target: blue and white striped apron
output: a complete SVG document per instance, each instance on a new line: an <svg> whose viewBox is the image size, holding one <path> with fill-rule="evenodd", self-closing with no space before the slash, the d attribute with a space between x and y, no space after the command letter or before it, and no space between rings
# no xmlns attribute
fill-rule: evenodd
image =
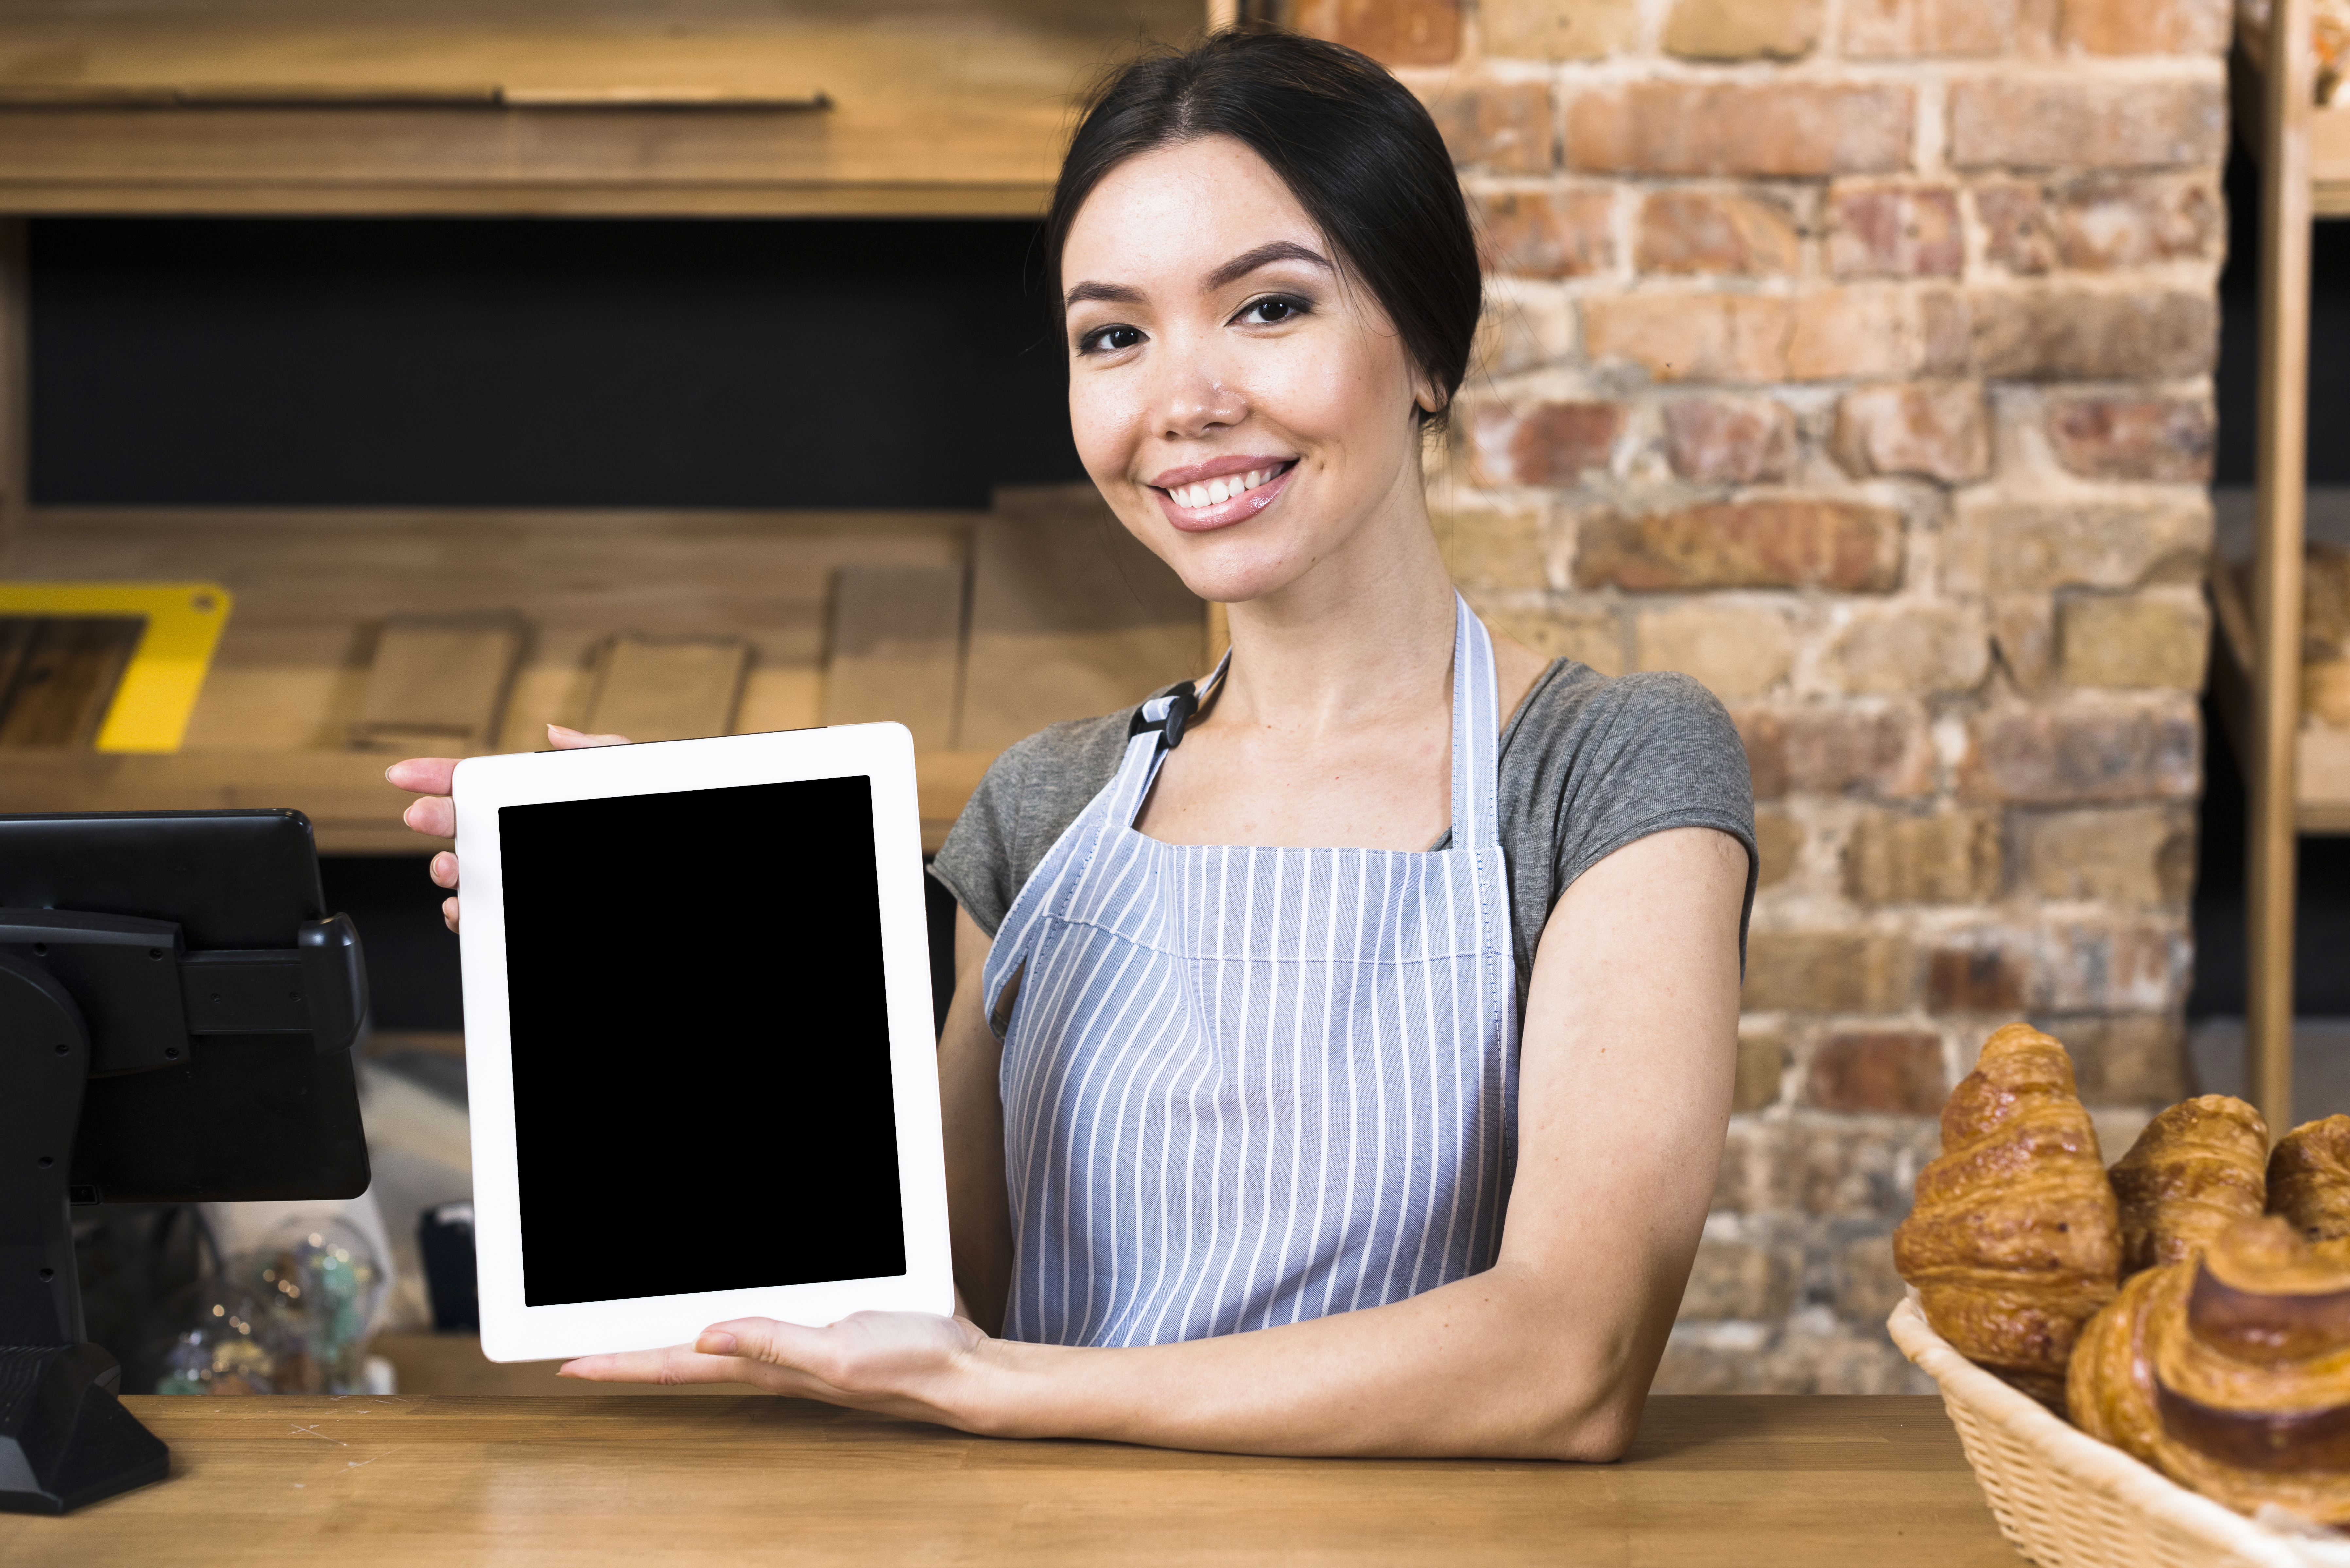
<svg viewBox="0 0 2350 1568"><path fill-rule="evenodd" d="M1517 1039L1508 892L1496 819L1499 705L1490 638L1466 602L1457 602L1452 712L1451 846L1437 852L1170 845L1131 827L1168 748L1159 729L1132 735L1118 774L1052 847L1002 923L983 975L988 1017L1014 975L1023 975L1005 1037L1001 1079L1016 1262L1004 1332L1012 1340L1103 1346L1164 1343L1259 1328L1397 1301L1486 1269L1495 1258L1514 1156ZM1171 696L1144 706L1150 723L1165 720Z"/></svg>

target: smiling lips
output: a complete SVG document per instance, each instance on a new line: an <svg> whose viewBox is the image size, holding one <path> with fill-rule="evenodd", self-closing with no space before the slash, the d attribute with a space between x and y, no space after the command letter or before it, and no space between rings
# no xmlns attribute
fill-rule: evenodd
<svg viewBox="0 0 2350 1568"><path fill-rule="evenodd" d="M1257 460L1261 466L1200 477L1186 477L1183 483L1151 486L1170 521L1177 527L1191 533L1220 528L1257 514L1276 497L1295 468L1293 460ZM1225 467L1229 459L1201 467Z"/></svg>

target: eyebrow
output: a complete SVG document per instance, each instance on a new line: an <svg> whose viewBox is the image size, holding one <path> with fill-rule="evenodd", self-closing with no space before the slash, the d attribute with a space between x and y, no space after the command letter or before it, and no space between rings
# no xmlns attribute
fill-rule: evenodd
<svg viewBox="0 0 2350 1568"><path fill-rule="evenodd" d="M1207 275L1206 286L1211 289L1222 288L1262 267L1279 261L1302 261L1335 272L1329 260L1308 247L1289 241L1277 241L1260 245L1224 263ZM1064 302L1065 309L1083 302L1098 301L1119 304L1139 304L1142 297L1139 291L1128 286L1088 281L1076 284L1066 292Z"/></svg>

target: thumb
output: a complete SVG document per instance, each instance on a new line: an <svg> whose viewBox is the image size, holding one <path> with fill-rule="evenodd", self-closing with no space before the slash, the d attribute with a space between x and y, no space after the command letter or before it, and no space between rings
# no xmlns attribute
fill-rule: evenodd
<svg viewBox="0 0 2350 1568"><path fill-rule="evenodd" d="M550 723L546 726L550 743L556 749L579 749L632 744L628 737L614 733L588 734L566 727Z"/></svg>
<svg viewBox="0 0 2350 1568"><path fill-rule="evenodd" d="M765 1318L747 1318L714 1324L705 1328L696 1341L694 1348L702 1354L735 1356L780 1366L795 1366L800 1363L790 1352L803 1347L794 1342L813 1331Z"/></svg>

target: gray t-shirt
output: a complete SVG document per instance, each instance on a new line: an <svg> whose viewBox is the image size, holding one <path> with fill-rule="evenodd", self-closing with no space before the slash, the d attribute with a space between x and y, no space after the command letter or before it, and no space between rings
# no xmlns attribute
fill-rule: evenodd
<svg viewBox="0 0 2350 1568"><path fill-rule="evenodd" d="M1503 732L1497 783L1500 832L1510 882L1519 1006L1522 1014L1537 943L1553 906L1577 877L1617 848L1650 834L1684 826L1714 827L1741 840L1750 858L1740 946L1753 898L1757 867L1751 783L1742 742L1721 705L1703 686L1680 674L1651 672L1610 679L1580 663L1557 659L1544 671ZM987 771L930 869L991 939L1023 886L1066 828L1112 778L1124 753L1132 709L1102 717L1058 722L1007 749ZM1431 848L1450 847L1450 830Z"/></svg>

